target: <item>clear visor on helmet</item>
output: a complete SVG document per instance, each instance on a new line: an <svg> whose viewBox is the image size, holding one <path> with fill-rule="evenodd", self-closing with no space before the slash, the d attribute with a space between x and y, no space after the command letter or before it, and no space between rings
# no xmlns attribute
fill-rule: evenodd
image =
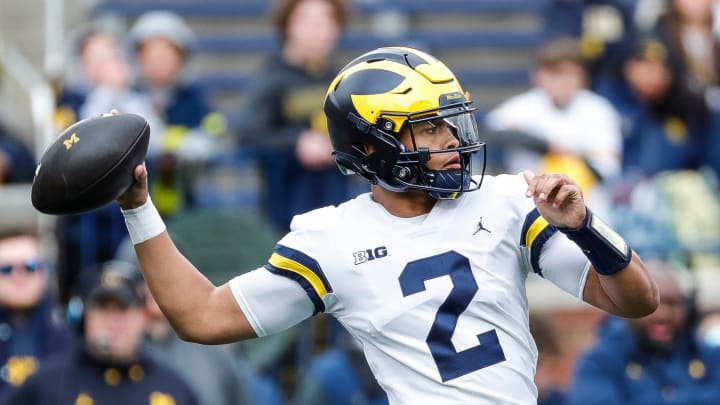
<svg viewBox="0 0 720 405"><path fill-rule="evenodd" d="M475 146L480 143L478 127L474 115L474 109L470 109L463 105L458 107L448 108L431 113L427 113L411 116L408 120L412 134L427 133L429 129L437 129L439 133L443 133L446 127L459 142L459 147ZM416 144L414 149L417 150Z"/></svg>
<svg viewBox="0 0 720 405"><path fill-rule="evenodd" d="M422 111L411 114L399 114L385 113L385 117L394 115L406 117L405 126L408 130L409 139L405 137L404 131L395 141L401 142L401 151L392 168L391 177L381 178L383 186L392 191L405 191L409 189L425 190L432 197L438 199L455 198L462 193L476 190L480 187L484 170L484 156L483 160L483 171L478 182L472 179L472 154L484 149L485 144L480 141L478 127L474 115L475 109L470 107L470 102L464 101L435 109Z"/></svg>

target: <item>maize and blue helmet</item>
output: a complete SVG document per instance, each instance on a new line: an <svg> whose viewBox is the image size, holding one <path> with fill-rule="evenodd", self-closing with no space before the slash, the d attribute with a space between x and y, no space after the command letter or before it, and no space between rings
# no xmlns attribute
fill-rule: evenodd
<svg viewBox="0 0 720 405"><path fill-rule="evenodd" d="M452 199L465 192L478 190L482 181L472 180L472 155L481 149L485 155L485 144L479 140L479 133L471 102L454 75L445 64L425 52L405 47L386 47L374 50L357 58L345 66L329 86L324 107L337 164L343 174L357 174L387 190L401 192L415 189L422 190L437 199ZM458 141L458 146L444 150L433 150L416 146L412 128L414 124L443 118ZM456 152L460 156L461 170L430 170L426 164L434 154ZM409 128L413 147L406 146L397 138L403 128ZM483 155L483 175L485 162Z"/></svg>

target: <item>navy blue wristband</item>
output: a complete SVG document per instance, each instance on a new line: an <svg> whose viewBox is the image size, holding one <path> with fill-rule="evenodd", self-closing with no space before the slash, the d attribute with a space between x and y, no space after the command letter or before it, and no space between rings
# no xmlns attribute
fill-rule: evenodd
<svg viewBox="0 0 720 405"><path fill-rule="evenodd" d="M581 227L574 229L556 227L556 228L579 246L584 254L589 260L597 272L603 275L610 275L618 272L626 267L630 262L632 255L630 247L624 239L601 220L593 214L591 210L586 207L586 217Z"/></svg>

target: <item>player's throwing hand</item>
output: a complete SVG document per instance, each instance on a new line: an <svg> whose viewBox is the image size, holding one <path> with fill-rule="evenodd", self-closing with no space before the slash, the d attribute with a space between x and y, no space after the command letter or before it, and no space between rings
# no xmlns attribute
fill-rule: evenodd
<svg viewBox="0 0 720 405"><path fill-rule="evenodd" d="M116 199L117 202L121 208L126 210L136 208L142 206L147 201L148 195L148 187L147 170L144 163L135 167L133 174L134 180L130 188L124 193Z"/></svg>

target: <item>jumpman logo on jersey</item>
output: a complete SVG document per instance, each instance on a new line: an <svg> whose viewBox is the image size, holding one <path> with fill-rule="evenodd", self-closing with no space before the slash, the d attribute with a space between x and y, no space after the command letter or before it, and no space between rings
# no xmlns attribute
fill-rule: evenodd
<svg viewBox="0 0 720 405"><path fill-rule="evenodd" d="M483 226L482 222L482 218L481 216L477 224L477 227L473 235L476 235L480 230L485 231L489 233L491 233L491 231Z"/></svg>

